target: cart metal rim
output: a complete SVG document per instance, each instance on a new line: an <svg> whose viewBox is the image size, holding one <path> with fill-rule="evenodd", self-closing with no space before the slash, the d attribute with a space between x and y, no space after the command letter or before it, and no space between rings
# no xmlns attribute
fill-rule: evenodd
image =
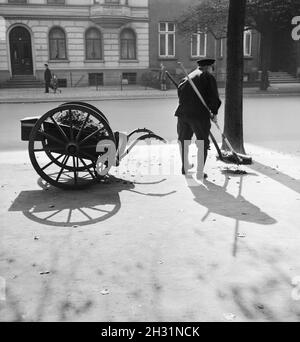
<svg viewBox="0 0 300 342"><path fill-rule="evenodd" d="M93 156L86 154L86 158L81 158L77 155L79 150L84 154L85 147L80 147L80 141L68 141L62 132L60 132L61 138L56 140L61 141L61 153L55 152L59 156L53 156L52 152L47 148L46 144L47 136L42 127L46 120L53 117L57 113L65 111L80 111L84 113L89 117L91 116L97 120L102 126L107 135L106 138L112 140L115 144L115 138L106 118L99 110L94 110L93 106L85 106L81 103L66 103L47 112L37 121L29 137L29 155L33 166L39 175L47 182L52 185L65 189L78 189L95 183L99 178L96 169L96 164L97 156ZM64 173L69 172L73 172L73 183L60 182L60 177L54 179L50 177L54 174L47 174L44 170L48 168L40 165L36 157L35 142L38 141L37 134L43 134L42 145L42 149L37 152L44 152L50 160L49 166L54 164L61 168L59 176ZM92 178L79 183L76 174L80 172L87 172ZM73 166L67 165L69 158L73 161ZM80 166L80 161L83 166ZM78 131L77 135L80 135Z"/></svg>

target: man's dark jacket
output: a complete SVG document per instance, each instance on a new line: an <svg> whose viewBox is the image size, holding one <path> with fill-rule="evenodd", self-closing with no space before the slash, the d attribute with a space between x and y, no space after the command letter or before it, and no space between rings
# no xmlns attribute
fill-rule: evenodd
<svg viewBox="0 0 300 342"><path fill-rule="evenodd" d="M178 90L179 101L179 105L175 113L175 116L187 118L191 119L195 119L206 120L210 118L210 114L196 94L192 87L186 79L185 81L180 84ZM190 78L191 78L208 106L213 114L217 114L220 107L221 103L218 92L217 84L215 79L213 75L208 72L202 72L202 74L200 70L192 73Z"/></svg>
<svg viewBox="0 0 300 342"><path fill-rule="evenodd" d="M52 76L51 73L50 69L47 68L44 73L44 79L46 83L50 83L51 81Z"/></svg>

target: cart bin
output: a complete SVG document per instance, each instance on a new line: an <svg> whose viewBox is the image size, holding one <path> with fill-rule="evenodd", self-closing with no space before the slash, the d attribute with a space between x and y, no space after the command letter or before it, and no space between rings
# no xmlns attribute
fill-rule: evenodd
<svg viewBox="0 0 300 342"><path fill-rule="evenodd" d="M38 121L39 117L28 117L21 120L21 140L24 141L29 141L29 137L32 130L37 121Z"/></svg>

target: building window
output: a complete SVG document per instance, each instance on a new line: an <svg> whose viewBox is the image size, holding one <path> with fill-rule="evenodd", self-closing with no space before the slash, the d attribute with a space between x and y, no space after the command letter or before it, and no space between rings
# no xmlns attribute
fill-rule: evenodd
<svg viewBox="0 0 300 342"><path fill-rule="evenodd" d="M128 60L132 60L136 59L136 40L135 33L130 29L125 29L121 32L120 39L120 58L123 59Z"/></svg>
<svg viewBox="0 0 300 342"><path fill-rule="evenodd" d="M223 58L224 56L224 38L223 40L222 38L218 40L218 56L219 58Z"/></svg>
<svg viewBox="0 0 300 342"><path fill-rule="evenodd" d="M204 57L206 56L207 44L207 34L199 31L199 32L192 34L191 49L191 56L194 57Z"/></svg>
<svg viewBox="0 0 300 342"><path fill-rule="evenodd" d="M55 4L53 5L60 4L65 4L65 0L47 0L47 4Z"/></svg>
<svg viewBox="0 0 300 342"><path fill-rule="evenodd" d="M89 82L89 86L103 86L104 82L103 81L103 73L89 73L88 76Z"/></svg>
<svg viewBox="0 0 300 342"><path fill-rule="evenodd" d="M247 30L245 31L244 32L244 56L248 57L252 55L252 32L251 30Z"/></svg>
<svg viewBox="0 0 300 342"><path fill-rule="evenodd" d="M99 30L95 28L91 28L86 31L85 37L86 49L86 59L89 60L98 60L102 59L102 45L101 34Z"/></svg>
<svg viewBox="0 0 300 342"><path fill-rule="evenodd" d="M126 84L131 85L136 84L137 78L137 74L135 73L122 73L122 80L124 83L122 84ZM124 82L125 81L127 82Z"/></svg>
<svg viewBox="0 0 300 342"><path fill-rule="evenodd" d="M66 48L66 39L64 31L60 28L59 27L55 27L50 30L49 35L50 60L63 60L67 59Z"/></svg>
<svg viewBox="0 0 300 342"><path fill-rule="evenodd" d="M105 0L105 4L120 4L120 0Z"/></svg>
<svg viewBox="0 0 300 342"><path fill-rule="evenodd" d="M175 57L175 24L171 23L163 22L159 24L159 56L162 57Z"/></svg>
<svg viewBox="0 0 300 342"><path fill-rule="evenodd" d="M8 3L22 4L27 3L27 0L8 0Z"/></svg>

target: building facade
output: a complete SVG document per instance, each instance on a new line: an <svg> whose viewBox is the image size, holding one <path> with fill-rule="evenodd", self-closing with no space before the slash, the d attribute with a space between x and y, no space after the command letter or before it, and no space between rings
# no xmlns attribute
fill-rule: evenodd
<svg viewBox="0 0 300 342"><path fill-rule="evenodd" d="M187 70L192 70L196 65L197 60L203 58L212 58L216 59L216 67L215 71L217 79L220 83L224 81L226 76L226 39L215 39L212 34L205 32L195 32L190 37L180 34L177 27L178 17L191 6L199 4L199 0L149 0L149 16L151 19L149 26L150 58L150 69L158 71L162 62L173 75L180 77L183 74L177 62L181 62L185 65ZM245 81L253 81L257 78L259 66L259 53L260 35L255 31L246 29L244 39L244 47Z"/></svg>
<svg viewBox="0 0 300 342"><path fill-rule="evenodd" d="M215 39L210 33L197 31L187 37L178 32L178 17L191 6L198 4L200 0L0 0L0 85L11 79L26 78L43 81L44 64L48 63L50 68L66 86L105 85L118 85L123 82L128 83L148 83L148 75L157 82L161 63L176 77L180 78L182 74L177 62L182 62L188 70L194 69L199 58L215 58L217 62L215 71L218 82L223 83L226 77L226 39ZM271 49L271 72L287 72L295 76L300 75L300 42L292 41L289 29L273 37ZM259 78L260 62L260 36L255 30L244 30L244 81L256 82Z"/></svg>
<svg viewBox="0 0 300 342"><path fill-rule="evenodd" d="M68 86L100 84L108 85L120 83L121 79L134 83L149 66L149 25L148 0L0 0L0 83L15 77L33 77L43 81L44 66L46 62L59 79L64 80Z"/></svg>

